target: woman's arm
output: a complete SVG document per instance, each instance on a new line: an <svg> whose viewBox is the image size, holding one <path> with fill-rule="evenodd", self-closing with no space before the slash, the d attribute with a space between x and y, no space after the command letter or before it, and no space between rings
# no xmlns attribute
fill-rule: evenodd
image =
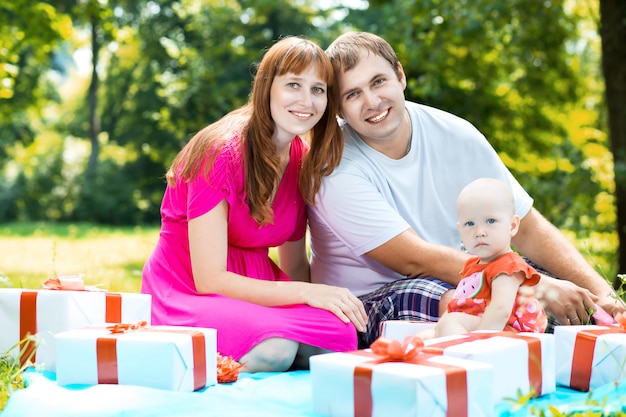
<svg viewBox="0 0 626 417"><path fill-rule="evenodd" d="M258 280L227 271L228 238L227 233L227 201L222 201L210 211L190 221L188 227L190 252L193 276L197 291L201 293L215 293L261 305L272 306L305 303L305 286L300 283L296 285L285 285L289 283Z"/></svg>

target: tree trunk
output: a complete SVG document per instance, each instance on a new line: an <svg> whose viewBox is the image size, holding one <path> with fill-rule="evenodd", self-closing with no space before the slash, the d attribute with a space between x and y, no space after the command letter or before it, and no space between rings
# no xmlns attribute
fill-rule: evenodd
<svg viewBox="0 0 626 417"><path fill-rule="evenodd" d="M608 118L610 145L614 160L614 170L616 187L615 192L617 215L617 229L619 242L618 253L618 271L622 273L626 272L626 0L600 0L600 33L602 41L602 67L605 80L605 93L608 112ZM617 287L622 283L617 278L613 284Z"/></svg>
<svg viewBox="0 0 626 417"><path fill-rule="evenodd" d="M101 129L99 116L97 110L97 92L99 83L99 79L97 70L100 45L100 41L98 35L98 29L99 23L97 15L91 15L91 35L92 57L92 76L88 94L90 133L91 153L88 162L86 179L88 190L91 190L95 181L100 147L99 146L98 137Z"/></svg>

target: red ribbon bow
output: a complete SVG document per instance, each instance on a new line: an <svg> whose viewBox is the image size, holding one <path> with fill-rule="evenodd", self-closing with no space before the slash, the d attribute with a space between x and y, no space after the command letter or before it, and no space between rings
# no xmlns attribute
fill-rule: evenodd
<svg viewBox="0 0 626 417"><path fill-rule="evenodd" d="M146 321L139 321L135 323L117 323L106 327L112 334L123 333L139 330L148 326Z"/></svg>
<svg viewBox="0 0 626 417"><path fill-rule="evenodd" d="M446 364L428 361L428 359L442 354L442 349L424 346L423 340L416 336L407 336L402 343L396 340L380 337L370 346L372 352L358 351L354 353L378 356L375 360L359 363L354 369L354 415L361 417L371 416L373 409L373 401L371 389L371 382L373 369L377 364L392 362L404 362L440 368L446 373L446 390L448 394L448 399L447 415L457 417L468 416L467 379L465 368Z"/></svg>
<svg viewBox="0 0 626 417"><path fill-rule="evenodd" d="M424 346L424 343L422 339L416 336L407 336L402 343L397 340L381 337L376 340L370 347L375 354L388 357L389 358L396 361L407 361L416 357Z"/></svg>
<svg viewBox="0 0 626 417"><path fill-rule="evenodd" d="M95 286L85 286L82 278L82 274L74 274L72 275L56 275L55 277L47 279L42 285L42 288L48 290L63 290L86 291L106 291L102 289Z"/></svg>

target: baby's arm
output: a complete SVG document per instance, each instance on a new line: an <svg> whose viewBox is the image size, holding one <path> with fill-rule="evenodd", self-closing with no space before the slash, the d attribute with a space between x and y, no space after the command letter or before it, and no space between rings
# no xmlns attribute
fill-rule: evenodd
<svg viewBox="0 0 626 417"><path fill-rule="evenodd" d="M480 317L460 312L445 312L439 320L435 327L434 337L440 337L452 335L464 334L471 331L476 330L480 322Z"/></svg>
<svg viewBox="0 0 626 417"><path fill-rule="evenodd" d="M485 309L485 311L476 330L503 330L510 316L516 300L518 289L524 281L525 277L522 272L517 272L511 275L501 274L492 280L492 289L491 300Z"/></svg>

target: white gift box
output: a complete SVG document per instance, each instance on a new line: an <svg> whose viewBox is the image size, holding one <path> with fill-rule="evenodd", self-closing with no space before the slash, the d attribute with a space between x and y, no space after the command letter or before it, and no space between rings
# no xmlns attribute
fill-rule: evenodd
<svg viewBox="0 0 626 417"><path fill-rule="evenodd" d="M554 332L556 344L559 353L556 360L556 381L558 385L569 387L581 391L587 391L626 378L626 331L618 326L577 325L569 326L556 326Z"/></svg>
<svg viewBox="0 0 626 417"><path fill-rule="evenodd" d="M555 335L543 333L520 333L502 332L498 334L507 334L512 337L497 336L476 340L469 340L474 334L495 334L499 332L473 332L467 335L452 336L426 340L425 344L429 346L439 343L452 344L443 350L443 354L487 363L494 366L494 405L506 398L517 398L518 390L524 395L529 394L531 387L531 382L529 372L529 347L522 337L531 337L540 341L541 359L541 391L538 395L547 394L556 391L555 366ZM436 323L430 322L393 320L381 322L381 336L401 341L407 336L413 336L422 331L433 329Z"/></svg>
<svg viewBox="0 0 626 417"><path fill-rule="evenodd" d="M403 320L387 320L380 323L380 336L400 341L401 342L408 336L414 336L423 331L435 329L436 322Z"/></svg>
<svg viewBox="0 0 626 417"><path fill-rule="evenodd" d="M495 405L506 398L518 398L518 390L524 395L529 394L531 387L531 381L529 373L529 354L528 343L521 338L496 336L485 339L465 341L472 336L459 335L428 340L424 341L427 346L444 342L452 345L443 350L444 355L485 362L494 366L494 378L495 386L493 400ZM555 344L554 335L542 333L516 333L520 336L539 339L541 346L541 391L538 395L547 394L556 391L555 370ZM413 336L425 330L431 330L436 326L435 322L395 320L381 322L381 336L401 341L408 336ZM473 332L469 334L486 334L498 332Z"/></svg>
<svg viewBox="0 0 626 417"><path fill-rule="evenodd" d="M461 395L453 394L454 398L448 398L446 370L434 365L440 364L464 369L466 373L466 392L467 404L463 404L469 417L488 417L495 413L491 402L492 380L492 367L487 364L450 357L434 356L422 364L399 362L376 363L377 355L366 356L362 353L367 351L323 354L310 357L310 366L312 389L313 411L328 417L411 417L422 416L426 417L447 416L448 406L459 406L462 401ZM367 395L355 388L355 371L360 367L367 366L367 362L374 362L369 386L365 386ZM360 407L366 407L368 411L356 410L355 402ZM359 386L363 389L362 378ZM362 404L372 404L369 407Z"/></svg>
<svg viewBox="0 0 626 417"><path fill-rule="evenodd" d="M115 293L102 291L38 290L31 290L15 288L0 289L0 351L6 351L24 338L27 333L38 335L39 343L33 361L50 371L55 371L55 345L54 334L71 329L109 322L127 322L144 320L150 324L151 310L151 296L147 294L131 293ZM17 356L20 352L18 347L12 353Z"/></svg>
<svg viewBox="0 0 626 417"><path fill-rule="evenodd" d="M193 391L217 384L217 371L216 330L212 329L178 326L151 326L124 333L112 333L103 326L70 330L55 335L57 346L57 369L56 378L59 385L106 383L124 385L136 385L175 391Z"/></svg>
<svg viewBox="0 0 626 417"><path fill-rule="evenodd" d="M552 393L556 390L555 374L555 342L553 334L539 333L487 332L471 332L465 335L444 337L426 340L425 345L430 347L437 346L443 346L443 355L486 363L493 366L493 375L494 387L492 393L492 405L498 404L507 398L518 398L519 394L525 395L529 394L534 386L536 396Z"/></svg>

